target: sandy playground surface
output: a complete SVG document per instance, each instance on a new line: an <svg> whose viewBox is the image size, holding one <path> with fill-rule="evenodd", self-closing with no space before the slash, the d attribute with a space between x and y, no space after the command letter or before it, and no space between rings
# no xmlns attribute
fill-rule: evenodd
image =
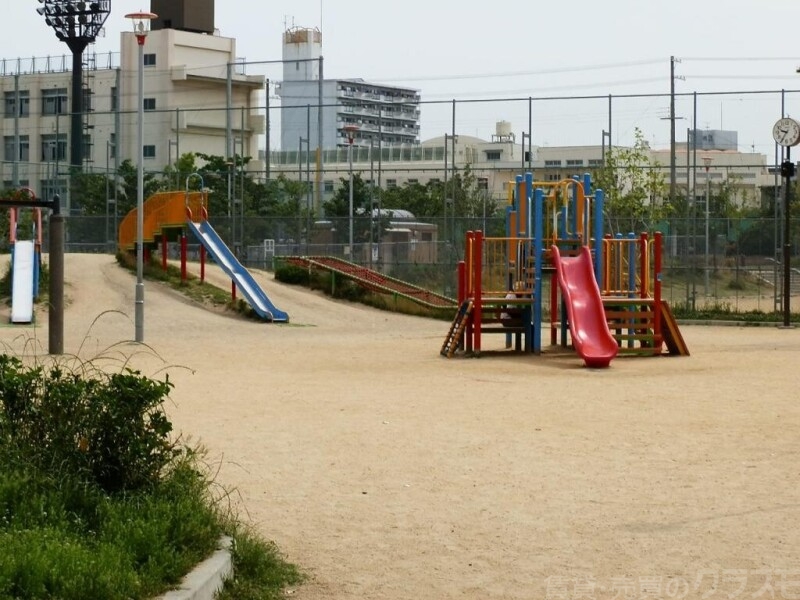
<svg viewBox="0 0 800 600"><path fill-rule="evenodd" d="M118 268L109 256L67 255L66 351L87 358L123 351L148 375L167 365L175 385L169 410L177 429L207 447L221 483L236 489L241 508L265 535L310 575L308 583L288 593L301 600L335 599L778 598L800 598L800 441L800 331L772 328L682 327L692 357L619 358L606 370L587 370L573 353L550 352L542 356L491 355L480 359L443 359L438 354L448 323L381 312L277 283L268 275L255 273L276 305L290 314L291 325L263 324L206 310L151 282L146 286L145 341L153 349L137 353L132 346L103 350L133 336L134 277ZM47 351L47 315L40 314L37 326L10 326L3 306L0 340L20 352ZM226 288L225 276L213 271L209 277Z"/></svg>

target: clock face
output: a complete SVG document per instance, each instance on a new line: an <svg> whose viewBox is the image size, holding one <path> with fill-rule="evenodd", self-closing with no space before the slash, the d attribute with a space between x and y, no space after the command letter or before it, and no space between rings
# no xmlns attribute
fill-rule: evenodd
<svg viewBox="0 0 800 600"><path fill-rule="evenodd" d="M776 122L773 128L773 136L776 142L783 146L793 146L800 142L800 123L791 118L785 117L787 118L782 118Z"/></svg>

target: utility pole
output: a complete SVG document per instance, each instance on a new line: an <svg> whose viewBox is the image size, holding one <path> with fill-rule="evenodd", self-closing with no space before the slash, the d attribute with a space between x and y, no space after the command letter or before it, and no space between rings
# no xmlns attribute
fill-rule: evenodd
<svg viewBox="0 0 800 600"><path fill-rule="evenodd" d="M674 206L676 190L676 140L675 117L675 65L678 61L673 55L670 58L670 172L669 195L670 205Z"/></svg>

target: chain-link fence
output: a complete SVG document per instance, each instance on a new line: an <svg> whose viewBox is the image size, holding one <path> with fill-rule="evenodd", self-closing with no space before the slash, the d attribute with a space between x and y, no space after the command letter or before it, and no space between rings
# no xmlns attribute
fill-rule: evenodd
<svg viewBox="0 0 800 600"><path fill-rule="evenodd" d="M349 239L350 219L327 220L310 223L311 235L306 235L309 223L302 218L246 219L243 228L233 218L220 217L209 219L212 225L245 266L256 269L273 270L275 257L324 255L343 258L452 297L456 295L456 267L464 255L464 232L483 228L490 235L502 237L505 226L504 219L428 219L410 222L394 221L381 227L369 227L369 219L353 219L354 237L351 251ZM783 286L782 246L776 243L783 225L772 219L717 219L708 223L709 237L706 243L704 219L673 219L657 228L664 233L663 276L663 295L672 305L694 308L712 307L737 312L756 310L771 312L781 309ZM69 217L66 229L67 252L114 253L117 245L105 232L114 232L114 224L103 217ZM790 290L800 306L800 270L792 268ZM189 260L199 260L199 243L190 236L188 242ZM173 241L169 247L172 258L178 258L178 243ZM797 257L800 240L792 240L793 258Z"/></svg>

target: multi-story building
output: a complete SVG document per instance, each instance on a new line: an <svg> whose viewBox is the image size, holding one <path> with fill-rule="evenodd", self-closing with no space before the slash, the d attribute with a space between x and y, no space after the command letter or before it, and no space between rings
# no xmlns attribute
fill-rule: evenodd
<svg viewBox="0 0 800 600"><path fill-rule="evenodd" d="M229 157L235 154L257 156L257 137L264 133L265 119L257 101L264 84L263 76L247 76L236 71L236 40L218 35L207 17L198 21L191 11L183 11L183 2L160 2L162 14L147 37L144 52L143 96L144 124L144 169L159 172L184 152L199 152ZM68 198L67 181L70 127L71 59L44 59L3 61L0 88L4 98L2 177L5 186L30 186L41 198L59 192L73 211L80 208ZM136 132L138 109L138 46L133 32L121 33L120 54L94 56L90 50L85 53L84 77L84 167L87 171L108 172L117 168L123 159L137 161ZM213 16L213 0L200 0L202 4L210 4ZM260 169L255 162L250 168Z"/></svg>
<svg viewBox="0 0 800 600"><path fill-rule="evenodd" d="M349 145L351 135L354 146L413 146L419 144L420 125L419 90L370 83L360 79L333 80L324 78L324 64L321 58L322 34L318 29L290 28L283 35L283 81L276 87L281 100L281 150L300 149L304 140L310 140L310 148L329 149ZM318 109L321 105L322 109L321 121Z"/></svg>
<svg viewBox="0 0 800 600"><path fill-rule="evenodd" d="M476 178L479 188L487 191L487 197L501 203L507 198L508 186L518 174L531 169L537 181L555 181L596 171L604 165L604 154L610 148L601 146L536 146L525 148L518 144L508 122L499 121L491 141L464 135L435 137L416 146L401 146L392 148L358 147L353 150L353 170L367 182L383 188L391 188L413 183L444 182L467 167ZM687 156L686 144L678 144L676 148L676 193L702 199L706 189L706 177L713 187L725 182L731 188L734 202L740 206L754 206L759 202L761 188L775 185L764 155L716 147L706 141L704 148L690 149ZM325 151L321 177L324 196L330 196L349 171L347 148ZM282 172L291 178L306 178L304 153L290 152L271 152L270 160L274 173ZM666 182L669 177L669 149L648 150L649 165L660 171ZM309 179L319 177L315 171ZM724 139L732 139L729 131Z"/></svg>

